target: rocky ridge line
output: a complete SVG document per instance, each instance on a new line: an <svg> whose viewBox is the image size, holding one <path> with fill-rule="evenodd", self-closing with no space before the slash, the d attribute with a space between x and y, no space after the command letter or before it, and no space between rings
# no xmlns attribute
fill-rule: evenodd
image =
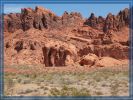
<svg viewBox="0 0 133 100"><path fill-rule="evenodd" d="M122 11L121 11L116 15L112 15L110 12L105 19L101 16L97 17L93 14L95 13L91 13L90 17L86 20L84 20L81 14L76 12L72 12L70 13L66 12L60 17L56 15L51 11L42 7L38 7L38 5L35 9L27 8L25 8L21 9L21 13L14 13L8 14L4 16L4 31L10 32L14 32L19 29L21 29L25 31L31 28L40 29L38 30L47 29L51 29L55 28L57 29L61 29L65 27L74 27L82 25L86 25L91 26L91 27L102 31L106 33L110 32L110 30L117 31L118 31L125 26L129 27L129 10L130 9L126 8Z"/></svg>

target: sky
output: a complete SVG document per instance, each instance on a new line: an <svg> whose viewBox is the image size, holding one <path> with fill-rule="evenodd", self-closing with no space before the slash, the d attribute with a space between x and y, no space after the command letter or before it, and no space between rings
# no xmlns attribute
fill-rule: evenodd
<svg viewBox="0 0 133 100"><path fill-rule="evenodd" d="M29 7L34 9L36 5L37 6L41 6L51 10L52 11L57 15L60 16L65 12L63 11L72 12L80 12L84 18L88 18L92 12L96 15L94 16L101 16L106 17L108 13L111 13L116 15L119 11L124 9L125 8L129 8L129 4L5 4L4 7L4 13L8 13L21 12L21 8L29 8Z"/></svg>

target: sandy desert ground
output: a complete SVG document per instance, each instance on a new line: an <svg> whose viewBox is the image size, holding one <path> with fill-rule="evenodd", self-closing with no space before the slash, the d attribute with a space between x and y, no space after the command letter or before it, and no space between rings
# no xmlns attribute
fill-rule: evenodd
<svg viewBox="0 0 133 100"><path fill-rule="evenodd" d="M30 67L24 66L19 66L13 67L15 66L10 67L8 65L5 69L5 75L4 80L5 84L4 89L5 90L4 94L10 96L60 96L128 96L129 94L129 75L128 67L126 66L122 66L118 68L114 67L107 68L101 67L103 68L91 68L85 67L87 68L81 68L84 66L78 66L77 68L69 67L63 67L47 68L43 69L39 66L28 66Z"/></svg>

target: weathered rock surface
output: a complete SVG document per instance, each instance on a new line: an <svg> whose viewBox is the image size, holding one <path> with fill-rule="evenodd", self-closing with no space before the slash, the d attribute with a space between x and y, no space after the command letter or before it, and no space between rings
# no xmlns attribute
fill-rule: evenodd
<svg viewBox="0 0 133 100"><path fill-rule="evenodd" d="M83 65L81 66L86 65L93 66L95 63L97 59L98 61L98 57L94 54L90 54L92 53L89 54L82 57L79 63L81 64L79 65Z"/></svg>
<svg viewBox="0 0 133 100"><path fill-rule="evenodd" d="M116 16L111 14L111 13L108 14L106 18L102 18L100 15L98 18L96 17L95 16L92 12L91 16L86 20L87 21L83 24L88 25L99 30L102 30L107 33L110 33L110 30L117 31L118 31L125 26L129 26L129 21L130 23L129 19L130 15L129 14L129 9L125 8L124 10L119 12L117 16L116 14Z"/></svg>
<svg viewBox="0 0 133 100"><path fill-rule="evenodd" d="M8 14L4 16L4 31L7 32L14 32L18 29L21 29L25 31L32 28L39 29L39 30L46 29L54 29L52 28L60 29L64 27L70 27L74 26L73 27L80 25L83 20L81 14L76 12L74 12L70 13L70 14L66 12L60 17L56 15L51 11L42 7L38 7L38 6L34 9L36 10L29 8L25 8L21 9L21 13L17 14Z"/></svg>
<svg viewBox="0 0 133 100"><path fill-rule="evenodd" d="M92 66L96 64L98 66L105 66L109 64L117 65L117 61L125 60L129 58L129 47L130 43L129 34L129 10L125 9L121 11L116 15L108 14L106 18L99 16L98 18L92 13L90 17L87 20L83 19L81 14L76 12L70 13L66 12L60 17L55 14L51 11L47 9L40 7L36 7L35 9L27 8L23 8L20 13L13 13L4 15L4 62L6 65L29 64L42 64L47 67L58 66L69 66L76 64L77 62L81 65L85 65ZM107 64L101 64L107 60ZM97 61L100 57L102 59Z"/></svg>
<svg viewBox="0 0 133 100"><path fill-rule="evenodd" d="M55 42L54 44L53 42L51 43L45 44L47 45L42 48L44 58L44 62L45 66L65 66L71 64L73 63L71 62L73 62L75 58L74 57L75 54L76 56L76 52L74 51L75 47L72 45L62 44L64 43L60 44L59 42L57 43ZM73 48L70 47L72 46Z"/></svg>
<svg viewBox="0 0 133 100"><path fill-rule="evenodd" d="M4 16L4 31L10 32L14 32L19 29L22 29L21 20L21 14L17 13L13 13L15 14L12 13L11 14L5 15Z"/></svg>
<svg viewBox="0 0 133 100"><path fill-rule="evenodd" d="M90 45L82 49L80 49L78 53L80 54L78 55L82 57L83 55L87 55L88 53L92 53L97 55L98 57L102 57L107 56L112 57L118 59L128 59L129 55L129 47L127 46L122 46L121 44L117 43L115 44L105 45L101 46L103 45Z"/></svg>

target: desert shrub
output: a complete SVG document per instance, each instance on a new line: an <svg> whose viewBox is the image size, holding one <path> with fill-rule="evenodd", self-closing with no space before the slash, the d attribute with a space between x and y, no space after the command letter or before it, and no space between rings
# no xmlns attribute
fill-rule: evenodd
<svg viewBox="0 0 133 100"><path fill-rule="evenodd" d="M32 92L36 90L26 89L24 90L19 90L18 94L27 94Z"/></svg>
<svg viewBox="0 0 133 100"><path fill-rule="evenodd" d="M5 93L3 94L7 95L11 95L11 97L13 93L13 89L14 83L12 79L8 78L5 82L5 90L4 88L5 92L4 90Z"/></svg>
<svg viewBox="0 0 133 100"><path fill-rule="evenodd" d="M97 91L94 93L98 96L103 95L103 93L99 91Z"/></svg>
<svg viewBox="0 0 133 100"><path fill-rule="evenodd" d="M33 79L36 79L37 77L37 75L35 74L31 74L31 76L29 76Z"/></svg>
<svg viewBox="0 0 133 100"><path fill-rule="evenodd" d="M22 79L20 77L18 80L18 83L21 83Z"/></svg>
<svg viewBox="0 0 133 100"><path fill-rule="evenodd" d="M27 84L31 82L30 79L24 79L22 80L21 81L22 84Z"/></svg>
<svg viewBox="0 0 133 100"><path fill-rule="evenodd" d="M116 96L118 93L118 91L119 83L115 82L115 83L111 85L111 94L112 96Z"/></svg>
<svg viewBox="0 0 133 100"><path fill-rule="evenodd" d="M47 87L42 88L45 90L46 90L50 89Z"/></svg>
<svg viewBox="0 0 133 100"><path fill-rule="evenodd" d="M60 90L56 88L52 88L50 91L51 95L56 96L90 96L90 92L86 89L82 89L78 90L77 88L73 87L71 87L63 86Z"/></svg>
<svg viewBox="0 0 133 100"><path fill-rule="evenodd" d="M60 96L60 90L59 90L56 88L51 88L50 91L51 95L50 93L50 96Z"/></svg>

